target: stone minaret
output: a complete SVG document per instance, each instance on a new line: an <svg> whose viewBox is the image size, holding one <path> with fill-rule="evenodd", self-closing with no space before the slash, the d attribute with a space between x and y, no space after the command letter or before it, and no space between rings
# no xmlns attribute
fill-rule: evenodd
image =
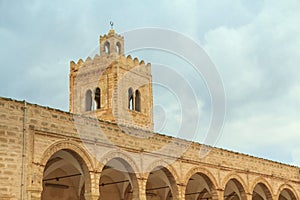
<svg viewBox="0 0 300 200"><path fill-rule="evenodd" d="M152 85L151 64L145 64L143 60L140 61L136 58L132 59L130 55L124 57L124 37L117 34L112 28L107 35L100 36L100 56L96 55L92 60L89 56L84 62L81 58L77 63L70 61L70 112L77 114L87 115L91 117L95 117L101 120L142 129L153 131L153 106Z"/></svg>

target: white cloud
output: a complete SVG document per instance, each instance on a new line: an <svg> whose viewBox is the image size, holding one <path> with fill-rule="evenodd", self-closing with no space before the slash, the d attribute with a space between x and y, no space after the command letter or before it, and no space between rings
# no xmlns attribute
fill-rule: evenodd
<svg viewBox="0 0 300 200"><path fill-rule="evenodd" d="M68 73L69 69L68 60L77 60L81 57L85 58L90 50L98 45L98 36L107 32L110 20L114 20L116 30L120 32L134 28L154 26L172 29L183 33L202 43L223 77L228 99L228 108L227 121L219 145L247 153L267 156L264 149L279 155L271 158L295 163L299 153L298 141L300 98L299 62L300 52L300 8L298 0L275 1L268 0L264 1L229 0L225 1L214 0L210 1L199 1L165 0L156 5L151 1L108 1L104 2L92 1L78 1L74 3L68 3L60 1L39 1L33 0L29 2L0 1L0 9L2 16L0 20L0 41L2 46L0 50L1 70L1 85L8 85L0 89L0 95L21 99L26 99L36 103L67 109L68 97ZM205 131L208 125L210 108L210 104L206 88L201 86L195 89L198 99L199 110L193 110L200 115L200 132ZM167 106L171 115L177 112L175 104ZM284 155L277 151L276 147L285 145ZM190 112L187 120L191 120L195 113ZM179 120L177 113L171 126ZM65 80L52 82L57 77ZM195 76L190 76L191 85L194 80ZM53 100L53 93L57 96L57 100ZM188 72L184 77L189 77ZM289 160L285 159L288 154Z"/></svg>
<svg viewBox="0 0 300 200"><path fill-rule="evenodd" d="M292 156L292 160L291 164L292 164L296 166L300 166L300 149L293 149L291 152Z"/></svg>
<svg viewBox="0 0 300 200"><path fill-rule="evenodd" d="M252 153L264 146L280 147L284 144L285 148L289 150L290 154L298 151L296 143L300 140L299 132L300 128L299 122L300 116L295 110L299 110L299 90L300 82L299 78L300 52L299 46L300 42L300 27L296 24L300 24L300 6L299 1L286 1L278 3L266 1L260 13L249 23L242 26L233 28L224 26L215 29L208 32L205 37L205 48L221 72L224 80L228 101L228 120L225 126L223 135L219 145L246 152ZM273 159L281 160L281 157L274 155Z"/></svg>

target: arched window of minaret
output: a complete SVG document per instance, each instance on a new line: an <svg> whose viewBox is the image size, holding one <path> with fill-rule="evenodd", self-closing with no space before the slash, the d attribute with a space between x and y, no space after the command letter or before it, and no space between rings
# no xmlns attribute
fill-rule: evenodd
<svg viewBox="0 0 300 200"><path fill-rule="evenodd" d="M135 110L139 112L141 111L141 95L139 91L140 90L136 90L135 95Z"/></svg>
<svg viewBox="0 0 300 200"><path fill-rule="evenodd" d="M86 111L91 111L92 109L92 92L93 91L89 90L86 92L85 103L86 107Z"/></svg>
<svg viewBox="0 0 300 200"><path fill-rule="evenodd" d="M133 110L134 109L133 102L133 90L134 89L130 88L128 90L128 109Z"/></svg>
<svg viewBox="0 0 300 200"><path fill-rule="evenodd" d="M120 42L117 42L116 46L116 50L117 54L119 54L120 56L121 52L121 46Z"/></svg>
<svg viewBox="0 0 300 200"><path fill-rule="evenodd" d="M99 87L98 86L95 90L94 105L95 110L98 109L102 108L101 107L101 91Z"/></svg>
<svg viewBox="0 0 300 200"><path fill-rule="evenodd" d="M111 53L110 52L110 44L107 40L104 45L104 52L107 54Z"/></svg>

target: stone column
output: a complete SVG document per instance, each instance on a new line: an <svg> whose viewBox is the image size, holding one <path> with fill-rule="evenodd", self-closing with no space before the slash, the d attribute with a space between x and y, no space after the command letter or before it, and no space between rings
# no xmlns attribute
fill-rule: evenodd
<svg viewBox="0 0 300 200"><path fill-rule="evenodd" d="M147 182L146 178L142 177L138 178L137 177L138 187L138 196L133 195L135 196L133 196L133 200L146 200L146 182ZM133 189L134 191L134 188Z"/></svg>
<svg viewBox="0 0 300 200"><path fill-rule="evenodd" d="M214 190L212 193L212 200L224 200L224 190L220 189L216 189L218 190Z"/></svg>
<svg viewBox="0 0 300 200"><path fill-rule="evenodd" d="M30 170L30 173L28 173L27 181L26 182L27 186L26 189L27 199L30 200L41 200L42 196L43 186L43 176L44 166L37 164L31 164L30 166L31 168L28 167L28 170ZM26 200L26 195L25 198Z"/></svg>
<svg viewBox="0 0 300 200"><path fill-rule="evenodd" d="M86 200L99 200L100 199L98 194L86 193L84 196Z"/></svg>
<svg viewBox="0 0 300 200"><path fill-rule="evenodd" d="M100 193L99 184L101 173L95 172L90 172L91 183L90 188L86 188L85 191L85 195L84 195L86 200L96 200L100 199Z"/></svg>
<svg viewBox="0 0 300 200"><path fill-rule="evenodd" d="M241 196L242 200L252 200L252 194L250 193L243 193Z"/></svg>
<svg viewBox="0 0 300 200"><path fill-rule="evenodd" d="M28 197L26 198L29 200L41 200L42 196L42 188L37 186L33 187L29 187L27 190Z"/></svg>
<svg viewBox="0 0 300 200"><path fill-rule="evenodd" d="M185 195L186 185L182 183L177 184L178 186L178 199L181 199L179 200L184 199L185 199ZM176 197L173 198L176 199Z"/></svg>

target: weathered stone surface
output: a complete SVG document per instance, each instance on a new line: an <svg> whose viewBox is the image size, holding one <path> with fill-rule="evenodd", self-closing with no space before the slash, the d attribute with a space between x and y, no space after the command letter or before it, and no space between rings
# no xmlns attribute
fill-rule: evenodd
<svg viewBox="0 0 300 200"><path fill-rule="evenodd" d="M79 162L85 177L85 193L70 196L66 193L46 191L55 198L64 199L77 199L85 197L87 199L98 199L101 175L109 162L114 159L123 159L134 173L137 180L132 193L132 199L145 199L151 194L146 192L147 180L151 175L151 171L161 165L168 173L168 177L173 177L173 191L175 191L173 199L191 199L185 194L191 177L197 173L202 175L212 184L211 199L224 199L226 185L233 179L242 192L240 199L251 199L254 193L255 186L263 184L269 192L265 197L269 199L278 199L283 190L290 191L294 199L299 199L300 193L300 168L217 148L211 148L206 156L200 159L199 152L203 145L159 134L153 133L152 98L151 73L150 65L146 65L138 60L123 56L123 38L112 31L108 34L100 38L100 43L103 44L108 38L112 45L120 41L120 55L113 54L111 58L105 54L105 49L101 49L101 55L85 61L79 60L77 64L71 61L70 88L70 113L50 108L4 98L0 98L0 199L31 199L40 199L43 195L43 181L48 162L54 162L53 156L63 150L73 155ZM97 87L101 87L101 108L88 112L82 111L82 104L85 100L85 93L88 88L93 91ZM142 96L141 112L128 109L127 93L129 86L135 90L139 88ZM108 66L103 72L104 76L99 79L97 69ZM127 72L129 75L121 85L117 83ZM75 188L69 188L64 191L73 191ZM90 82L85 83L86 77L89 77ZM111 66L112 58L117 59ZM115 45L109 51L115 51ZM113 93L116 87L119 93ZM64 180L65 185L71 181ZM56 173L64 174L63 170ZM146 82L146 86L139 86Z"/></svg>
<svg viewBox="0 0 300 200"><path fill-rule="evenodd" d="M159 148L165 147L173 141L178 141L173 143L178 149L187 142L167 136L152 133L144 130L127 127L121 127L116 124L100 121L96 119L77 115L75 120L71 120L75 115L69 113L56 110L35 105L27 104L26 112L25 131L23 132L23 122L19 120L6 119L6 120L1 119L0 137L0 145L6 146L0 148L0 197L11 199L20 197L21 185L22 155L23 133L26 135L25 150L26 148L24 165L25 169L25 200L27 197L28 188L32 186L32 176L35 166L45 166L52 154L61 149L69 149L76 152L80 155L79 150L84 152L90 159L84 160L91 171L102 171L95 166L103 166L107 162L114 157L120 157L127 161L140 174L147 173L147 170L142 171L140 167L141 163L139 155L144 154L144 169L150 169L157 165L163 164L155 162ZM168 167L173 169L178 184L186 185L190 177L193 174L200 171L206 174L214 180L215 187L223 191L227 181L234 177L239 177L246 191L251 194L253 189L259 180L266 182L274 198L279 194L279 190L284 186L290 187L298 198L300 192L299 175L300 168L221 149L213 148L207 156L201 159L198 155L202 144L190 143L182 156L175 159L171 157L169 153L158 155L163 160L170 160ZM24 103L7 99L0 98L0 103L5 105L0 108L0 112L9 115L14 114L20 117L24 115L24 111L16 108L24 106ZM96 155L89 151L89 145L94 146L96 144L97 152L108 152L102 155L98 154ZM114 147L119 148L125 152L117 153ZM43 176L43 169L39 172L36 172L38 176ZM40 113L44 113L44 115L35 114L37 109ZM34 129L29 127L34 120ZM98 158L91 163L93 157ZM56 124L50 128L49 124ZM58 116L56 117L44 117L47 116Z"/></svg>

